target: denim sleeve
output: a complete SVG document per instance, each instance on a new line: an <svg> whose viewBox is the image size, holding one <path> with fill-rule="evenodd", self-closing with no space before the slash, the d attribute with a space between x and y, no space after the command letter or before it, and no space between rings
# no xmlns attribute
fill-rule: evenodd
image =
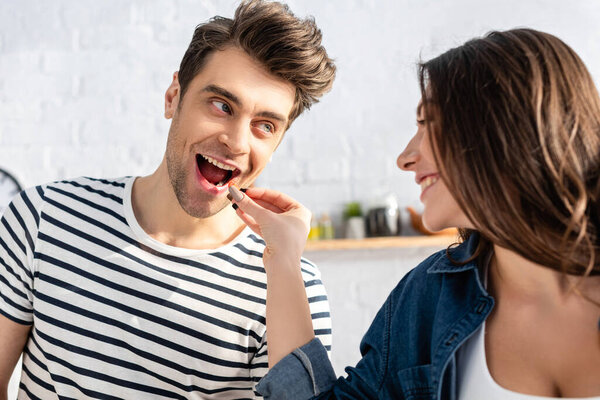
<svg viewBox="0 0 600 400"><path fill-rule="evenodd" d="M310 342L289 354L276 364L259 382L256 389L265 399L289 400L297 400L310 399L331 388L336 379L335 374L326 350L317 337Z"/></svg>
<svg viewBox="0 0 600 400"><path fill-rule="evenodd" d="M336 380L334 372L325 349L317 338L296 350L277 363L258 384L257 391L267 399L290 399L297 400L320 399L361 399L398 398L393 396L381 397L384 384L390 373L388 368L391 314L395 295L393 291L377 314L369 329L363 338L360 348L362 357L356 366L346 368L347 376Z"/></svg>

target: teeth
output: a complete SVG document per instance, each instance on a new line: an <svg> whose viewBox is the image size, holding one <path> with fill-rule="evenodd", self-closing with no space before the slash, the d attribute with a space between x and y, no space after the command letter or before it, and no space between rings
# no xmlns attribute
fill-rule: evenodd
<svg viewBox="0 0 600 400"><path fill-rule="evenodd" d="M424 190L432 185L436 182L438 181L438 177L430 176L427 177L421 181L420 186L421 184L421 189Z"/></svg>
<svg viewBox="0 0 600 400"><path fill-rule="evenodd" d="M219 168L230 171L234 171L235 169L236 168L222 163L210 157L202 155L203 158L210 163L218 167Z"/></svg>

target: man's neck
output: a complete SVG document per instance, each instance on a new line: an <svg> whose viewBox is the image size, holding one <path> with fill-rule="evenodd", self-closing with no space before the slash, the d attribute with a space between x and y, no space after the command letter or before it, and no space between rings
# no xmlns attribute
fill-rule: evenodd
<svg viewBox="0 0 600 400"><path fill-rule="evenodd" d="M131 201L135 217L139 225L149 236L158 241L171 246L193 249L210 249L217 248L230 242L246 227L231 207L226 207L214 215L206 218L196 218L191 216L184 211L177 200L169 180L164 162L153 174L136 179L133 184Z"/></svg>

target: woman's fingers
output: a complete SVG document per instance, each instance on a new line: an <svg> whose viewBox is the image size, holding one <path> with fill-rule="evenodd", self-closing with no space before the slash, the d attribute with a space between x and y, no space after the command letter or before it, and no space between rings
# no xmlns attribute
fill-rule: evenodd
<svg viewBox="0 0 600 400"><path fill-rule="evenodd" d="M273 190L262 188L251 187L246 190L246 194L256 201L260 200L265 203L268 203L284 211L300 206L298 202L291 197L284 194L280 192Z"/></svg>
<svg viewBox="0 0 600 400"><path fill-rule="evenodd" d="M229 188L229 193L235 202L235 204L240 208L236 210L240 216L240 210L243 214L247 214L252 217L255 224L264 215L265 209L259 205L252 199L248 196L247 196L236 187L232 185Z"/></svg>
<svg viewBox="0 0 600 400"><path fill-rule="evenodd" d="M285 212L286 211L268 202L258 199L253 199L253 201L262 207L271 211L278 214Z"/></svg>
<svg viewBox="0 0 600 400"><path fill-rule="evenodd" d="M263 234L265 225L281 225L282 229L290 228L286 225L294 219L298 219L308 226L310 223L311 214L309 210L289 196L273 190L261 188L249 188L245 192L241 192L238 188L232 185L229 188L230 195L238 208L238 215L249 225L256 224L260 226Z"/></svg>
<svg viewBox="0 0 600 400"><path fill-rule="evenodd" d="M260 235L266 241L267 249L262 257L273 257L276 253L295 259L300 257L304 248L309 229L310 219L310 211L288 196L283 195L278 192L265 189L253 188L244 194L233 185L229 189L237 214L252 230Z"/></svg>
<svg viewBox="0 0 600 400"><path fill-rule="evenodd" d="M255 204L253 200L251 199L238 189L234 186L229 186L229 193L235 203L234 202L233 207L236 211L236 214L241 218L244 223L248 226L256 233L262 236L260 225L255 219L252 215L256 215L256 212L260 212L260 206Z"/></svg>

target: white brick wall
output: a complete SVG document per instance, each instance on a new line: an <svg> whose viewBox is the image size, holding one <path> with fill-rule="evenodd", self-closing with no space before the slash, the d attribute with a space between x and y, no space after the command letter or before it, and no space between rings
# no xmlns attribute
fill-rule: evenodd
<svg viewBox="0 0 600 400"><path fill-rule="evenodd" d="M163 95L189 42L195 25L216 14L231 16L238 1L231 0L0 0L0 165L11 170L28 186L56 179L82 175L103 177L151 173L162 159L169 123L163 119ZM527 26L552 32L570 44L582 57L597 81L600 77L600 2L596 0L506 0L500 1L478 0L292 0L289 4L298 15L313 14L324 33L325 46L337 61L339 72L333 91L294 124L259 182L292 194L316 212L328 211L338 221L342 204L357 200L367 204L391 192L397 196L401 205L418 205L418 190L411 175L395 169L395 159L413 133L418 90L415 64L420 56L425 59L488 30ZM337 269L326 279L332 293L348 282L335 279L346 262L345 257L340 263L327 259ZM369 268L370 285L387 284L387 275L377 267ZM367 306L357 301L356 306L368 310L361 323L369 321L379 301ZM346 332L338 332L334 340L339 347ZM335 309L348 306L335 301L331 306ZM357 288L363 283L362 277L353 281ZM356 332L363 332L366 326L356 326ZM400 252L392 259L405 258Z"/></svg>
<svg viewBox="0 0 600 400"><path fill-rule="evenodd" d="M13 170L26 185L78 175L113 176L153 172L163 153L169 123L162 118L163 95L190 39L194 26L215 14L231 16L236 0L100 0L1 0L0 9L0 165ZM334 90L295 123L273 158L272 168L265 170L260 183L291 192L316 212L329 211L337 222L343 204L357 199L366 205L388 193L394 193L402 204L418 205L418 189L410 176L395 169L395 158L414 131L414 110L418 95L415 64L420 55L425 59L486 30L528 26L553 32L575 47L597 79L600 74L600 2L593 0L566 1L558 0L455 1L423 0L337 0L332 1L296 0L288 2L297 15L313 14L324 33L325 44L340 68Z"/></svg>

